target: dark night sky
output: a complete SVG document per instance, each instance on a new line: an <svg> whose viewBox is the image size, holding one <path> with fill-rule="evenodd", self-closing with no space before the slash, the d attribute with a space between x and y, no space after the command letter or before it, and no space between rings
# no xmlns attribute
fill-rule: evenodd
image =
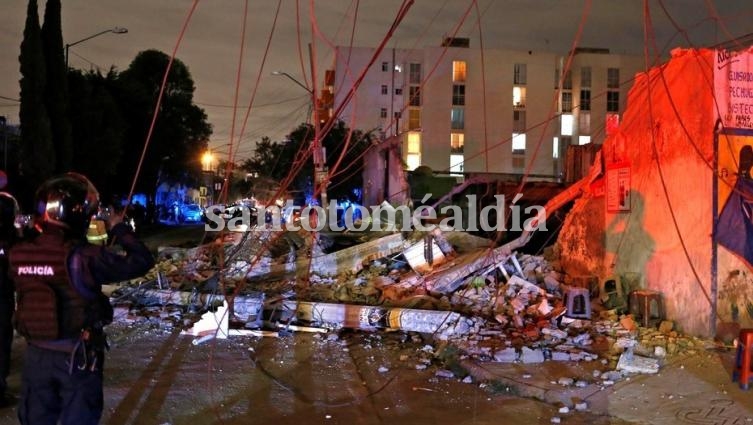
<svg viewBox="0 0 753 425"><path fill-rule="evenodd" d="M303 81L296 39L296 3L300 9L305 67L309 73L306 44L314 40L319 73L332 64L333 56L328 44L348 45L357 4L355 45L374 47L384 37L402 2L398 0L318 0L314 11L321 37L311 39L310 1L283 0L266 64L260 68L278 2L271 0L250 0L239 106L243 108L236 116L236 135L240 129L257 80L261 74L252 110L238 152L239 159L251 155L254 141L266 135L278 141L297 124L306 120L309 98L303 89L284 77L269 75L273 70L282 70ZM585 8L589 10L580 46L609 48L613 53L644 54L644 23L643 0L478 0L484 47L550 51L563 54L571 47ZM139 51L152 48L171 53L193 0L63 0L63 34L66 42L72 42L112 27L126 27L130 32L121 35L105 34L70 48L70 66L85 69L93 67L125 69ZM214 128L211 146L220 146L229 142L244 0L204 0L199 2L177 55L189 67L196 84L195 101L205 109ZM753 20L753 2L746 0L664 0L663 4L676 22L687 30L693 46L710 45L751 32L749 23ZM416 0L387 47L403 48L435 46L458 25L472 2L468 0ZM0 19L0 96L18 99L19 89L18 57L26 11L26 0L4 0ZM658 48L689 45L674 29L657 0L648 0ZM478 46L478 13L472 8L457 35L472 38L472 46ZM0 97L0 114L8 116L10 122L18 123L18 104ZM44 0L40 0L40 18L43 14Z"/></svg>

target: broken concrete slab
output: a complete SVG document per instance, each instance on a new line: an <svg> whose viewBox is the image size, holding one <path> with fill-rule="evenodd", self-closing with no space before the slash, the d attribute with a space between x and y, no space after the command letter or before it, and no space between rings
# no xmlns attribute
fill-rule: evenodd
<svg viewBox="0 0 753 425"><path fill-rule="evenodd" d="M425 274L431 272L433 268L444 263L446 258L443 251L433 238L425 239L411 245L403 251L403 255L408 263L415 272L421 274Z"/></svg>
<svg viewBox="0 0 753 425"><path fill-rule="evenodd" d="M282 279L287 278L306 278L311 274L315 274L321 277L333 277L347 272L356 273L363 269L368 262L393 255L400 252L404 249L404 240L401 233L396 233L339 250L335 252L309 258L299 258L294 263L278 264L266 264L266 267L257 267L252 260L247 269L247 279L251 282Z"/></svg>
<svg viewBox="0 0 753 425"><path fill-rule="evenodd" d="M630 373L653 374L658 373L659 369L659 361L656 359L641 356L633 354L631 351L627 351L622 353L619 359L616 369Z"/></svg>
<svg viewBox="0 0 753 425"><path fill-rule="evenodd" d="M427 275L425 280L425 284L428 290L435 293L446 294L454 291L462 285L466 277L484 268L495 265L507 259L510 255L504 247L491 250L483 250L461 255L452 261L447 262L444 267L433 270L431 274Z"/></svg>

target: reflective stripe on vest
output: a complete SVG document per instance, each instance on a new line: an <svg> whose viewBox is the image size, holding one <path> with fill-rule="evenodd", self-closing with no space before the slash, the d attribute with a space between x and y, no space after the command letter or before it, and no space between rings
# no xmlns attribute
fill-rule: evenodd
<svg viewBox="0 0 753 425"><path fill-rule="evenodd" d="M21 329L38 331L37 335L55 335L59 338L76 338L85 325L87 301L75 291L67 271L67 259L71 247L56 235L42 234L33 240L20 243L11 249L11 274L15 283L19 301L16 327L22 334ZM57 311L49 311L53 308L45 302L45 298L39 288L50 287L54 293ZM57 323L48 323L50 317L57 317ZM24 336L34 338L33 334Z"/></svg>

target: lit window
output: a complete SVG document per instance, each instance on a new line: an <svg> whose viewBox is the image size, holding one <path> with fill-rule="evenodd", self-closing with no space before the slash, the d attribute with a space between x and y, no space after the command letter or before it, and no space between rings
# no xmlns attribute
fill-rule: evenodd
<svg viewBox="0 0 753 425"><path fill-rule="evenodd" d="M421 152L421 134L417 132L410 132L408 135L408 146L407 153L420 154Z"/></svg>
<svg viewBox="0 0 753 425"><path fill-rule="evenodd" d="M568 136L572 136L573 134L574 119L572 114L562 114L561 117L561 135Z"/></svg>
<svg viewBox="0 0 753 425"><path fill-rule="evenodd" d="M406 161L408 171L409 170L414 170L420 166L420 155L418 154L407 154Z"/></svg>
<svg viewBox="0 0 753 425"><path fill-rule="evenodd" d="M526 133L512 133L512 149L513 153L524 153L526 146Z"/></svg>
<svg viewBox="0 0 753 425"><path fill-rule="evenodd" d="M462 153L464 149L464 133L451 133L451 153Z"/></svg>
<svg viewBox="0 0 753 425"><path fill-rule="evenodd" d="M456 107L451 109L451 129L456 130L464 130L464 108L460 107Z"/></svg>
<svg viewBox="0 0 753 425"><path fill-rule="evenodd" d="M554 159L558 159L559 157L559 140L558 136L553 138L552 151L552 158Z"/></svg>
<svg viewBox="0 0 753 425"><path fill-rule="evenodd" d="M421 111L418 109L410 109L409 112L409 120L408 127L409 125L409 130L417 130L421 128L420 113Z"/></svg>
<svg viewBox="0 0 753 425"><path fill-rule="evenodd" d="M454 82L466 82L466 61L453 61L453 73L452 77Z"/></svg>
<svg viewBox="0 0 753 425"><path fill-rule="evenodd" d="M522 87L514 86L513 89L513 107L520 108L525 107L526 97L526 88Z"/></svg>
<svg viewBox="0 0 753 425"><path fill-rule="evenodd" d="M578 144L581 145L585 145L590 143L591 141L591 137L586 135L587 136L582 135L580 137L579 135Z"/></svg>
<svg viewBox="0 0 753 425"><path fill-rule="evenodd" d="M451 154L450 157L450 170L449 168L450 173L463 173L464 169L464 156L457 154Z"/></svg>
<svg viewBox="0 0 753 425"><path fill-rule="evenodd" d="M417 132L408 132L407 148L406 163L409 170L413 170L419 166L421 161L421 134Z"/></svg>

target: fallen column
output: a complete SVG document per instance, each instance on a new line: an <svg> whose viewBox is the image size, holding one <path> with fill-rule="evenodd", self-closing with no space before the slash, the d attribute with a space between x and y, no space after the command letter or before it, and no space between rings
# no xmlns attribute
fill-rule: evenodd
<svg viewBox="0 0 753 425"><path fill-rule="evenodd" d="M393 308L386 307L310 302L283 301L284 310L295 311L295 319L317 326L371 330L386 329L402 330L408 332L431 333L441 339L446 339L455 334L455 328L462 316L455 312L445 311Z"/></svg>
<svg viewBox="0 0 753 425"><path fill-rule="evenodd" d="M250 267L246 277L252 282L293 277L306 277L313 273L321 276L335 276L347 272L357 272L363 269L365 263L381 258L390 256L403 250L404 246L404 239L400 233L395 233L334 252L310 258L301 258L292 263L284 264L272 264L265 267Z"/></svg>
<svg viewBox="0 0 753 425"><path fill-rule="evenodd" d="M463 283L465 278L478 271L491 266L505 262L510 257L510 252L506 245L495 249L479 251L459 257L451 267L438 270L433 274L426 277L425 284L428 291L434 293L446 294L454 291L460 287Z"/></svg>

